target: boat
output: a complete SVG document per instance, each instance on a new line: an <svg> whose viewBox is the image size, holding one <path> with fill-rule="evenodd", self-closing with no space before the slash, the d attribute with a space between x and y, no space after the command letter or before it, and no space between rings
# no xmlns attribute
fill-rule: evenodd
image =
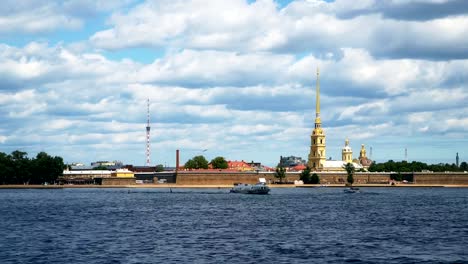
<svg viewBox="0 0 468 264"><path fill-rule="evenodd" d="M360 189L356 187L352 187L344 189L344 192L347 193L360 193Z"/></svg>
<svg viewBox="0 0 468 264"><path fill-rule="evenodd" d="M258 183L254 184L236 183L234 183L234 187L229 191L232 193L255 194L268 194L270 190L270 189L266 184L266 183L265 179L261 178Z"/></svg>

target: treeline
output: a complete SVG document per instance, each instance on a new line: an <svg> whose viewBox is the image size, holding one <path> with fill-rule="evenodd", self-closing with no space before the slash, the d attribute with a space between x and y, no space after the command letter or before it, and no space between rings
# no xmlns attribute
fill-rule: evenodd
<svg viewBox="0 0 468 264"><path fill-rule="evenodd" d="M58 177L62 175L64 167L63 159L57 156L53 157L44 152L38 153L36 157L31 159L26 155L28 153L16 150L9 155L0 151L0 184L37 184L52 183L56 181Z"/></svg>
<svg viewBox="0 0 468 264"><path fill-rule="evenodd" d="M447 164L449 163L443 164L444 163L438 164L428 164L421 162L414 161L410 163L405 161L396 162L392 160L382 163L372 163L368 170L371 172L419 172L424 171L443 172L447 171L454 172L468 171L468 162L462 162L458 168L455 164Z"/></svg>
<svg viewBox="0 0 468 264"><path fill-rule="evenodd" d="M211 160L211 162L208 162L204 156L200 155L194 157L186 162L184 166L185 169L208 169L211 164L211 168L216 169L226 169L228 168L228 164L224 157L217 157Z"/></svg>

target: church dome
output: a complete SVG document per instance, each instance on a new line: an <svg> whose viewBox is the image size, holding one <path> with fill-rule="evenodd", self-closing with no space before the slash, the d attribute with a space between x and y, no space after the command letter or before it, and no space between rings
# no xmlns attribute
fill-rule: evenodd
<svg viewBox="0 0 468 264"><path fill-rule="evenodd" d="M352 150L350 146L349 145L349 140L347 139L346 138L345 145L342 149L342 152L352 152Z"/></svg>
<svg viewBox="0 0 468 264"><path fill-rule="evenodd" d="M351 147L347 146L346 146L342 148L342 151L345 152L352 152L352 151Z"/></svg>

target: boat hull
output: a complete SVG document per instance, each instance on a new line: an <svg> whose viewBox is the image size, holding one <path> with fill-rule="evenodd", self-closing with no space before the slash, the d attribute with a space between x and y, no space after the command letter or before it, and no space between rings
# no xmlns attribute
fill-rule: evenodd
<svg viewBox="0 0 468 264"><path fill-rule="evenodd" d="M344 188L344 192L347 193L360 193L360 192L359 188L353 187L345 189Z"/></svg>
<svg viewBox="0 0 468 264"><path fill-rule="evenodd" d="M269 187L263 184L258 184L254 185L248 184L237 184L229 191L232 193L252 194L257 194L264 195L269 193L270 189Z"/></svg>

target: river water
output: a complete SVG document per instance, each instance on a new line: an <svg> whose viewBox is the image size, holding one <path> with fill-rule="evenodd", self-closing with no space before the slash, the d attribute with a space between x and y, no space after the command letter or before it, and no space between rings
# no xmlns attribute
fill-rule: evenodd
<svg viewBox="0 0 468 264"><path fill-rule="evenodd" d="M170 189L4 189L0 190L0 263L235 263L468 263L468 188L361 188L361 193L347 194L340 188L274 188L269 195L231 194L225 189Z"/></svg>

